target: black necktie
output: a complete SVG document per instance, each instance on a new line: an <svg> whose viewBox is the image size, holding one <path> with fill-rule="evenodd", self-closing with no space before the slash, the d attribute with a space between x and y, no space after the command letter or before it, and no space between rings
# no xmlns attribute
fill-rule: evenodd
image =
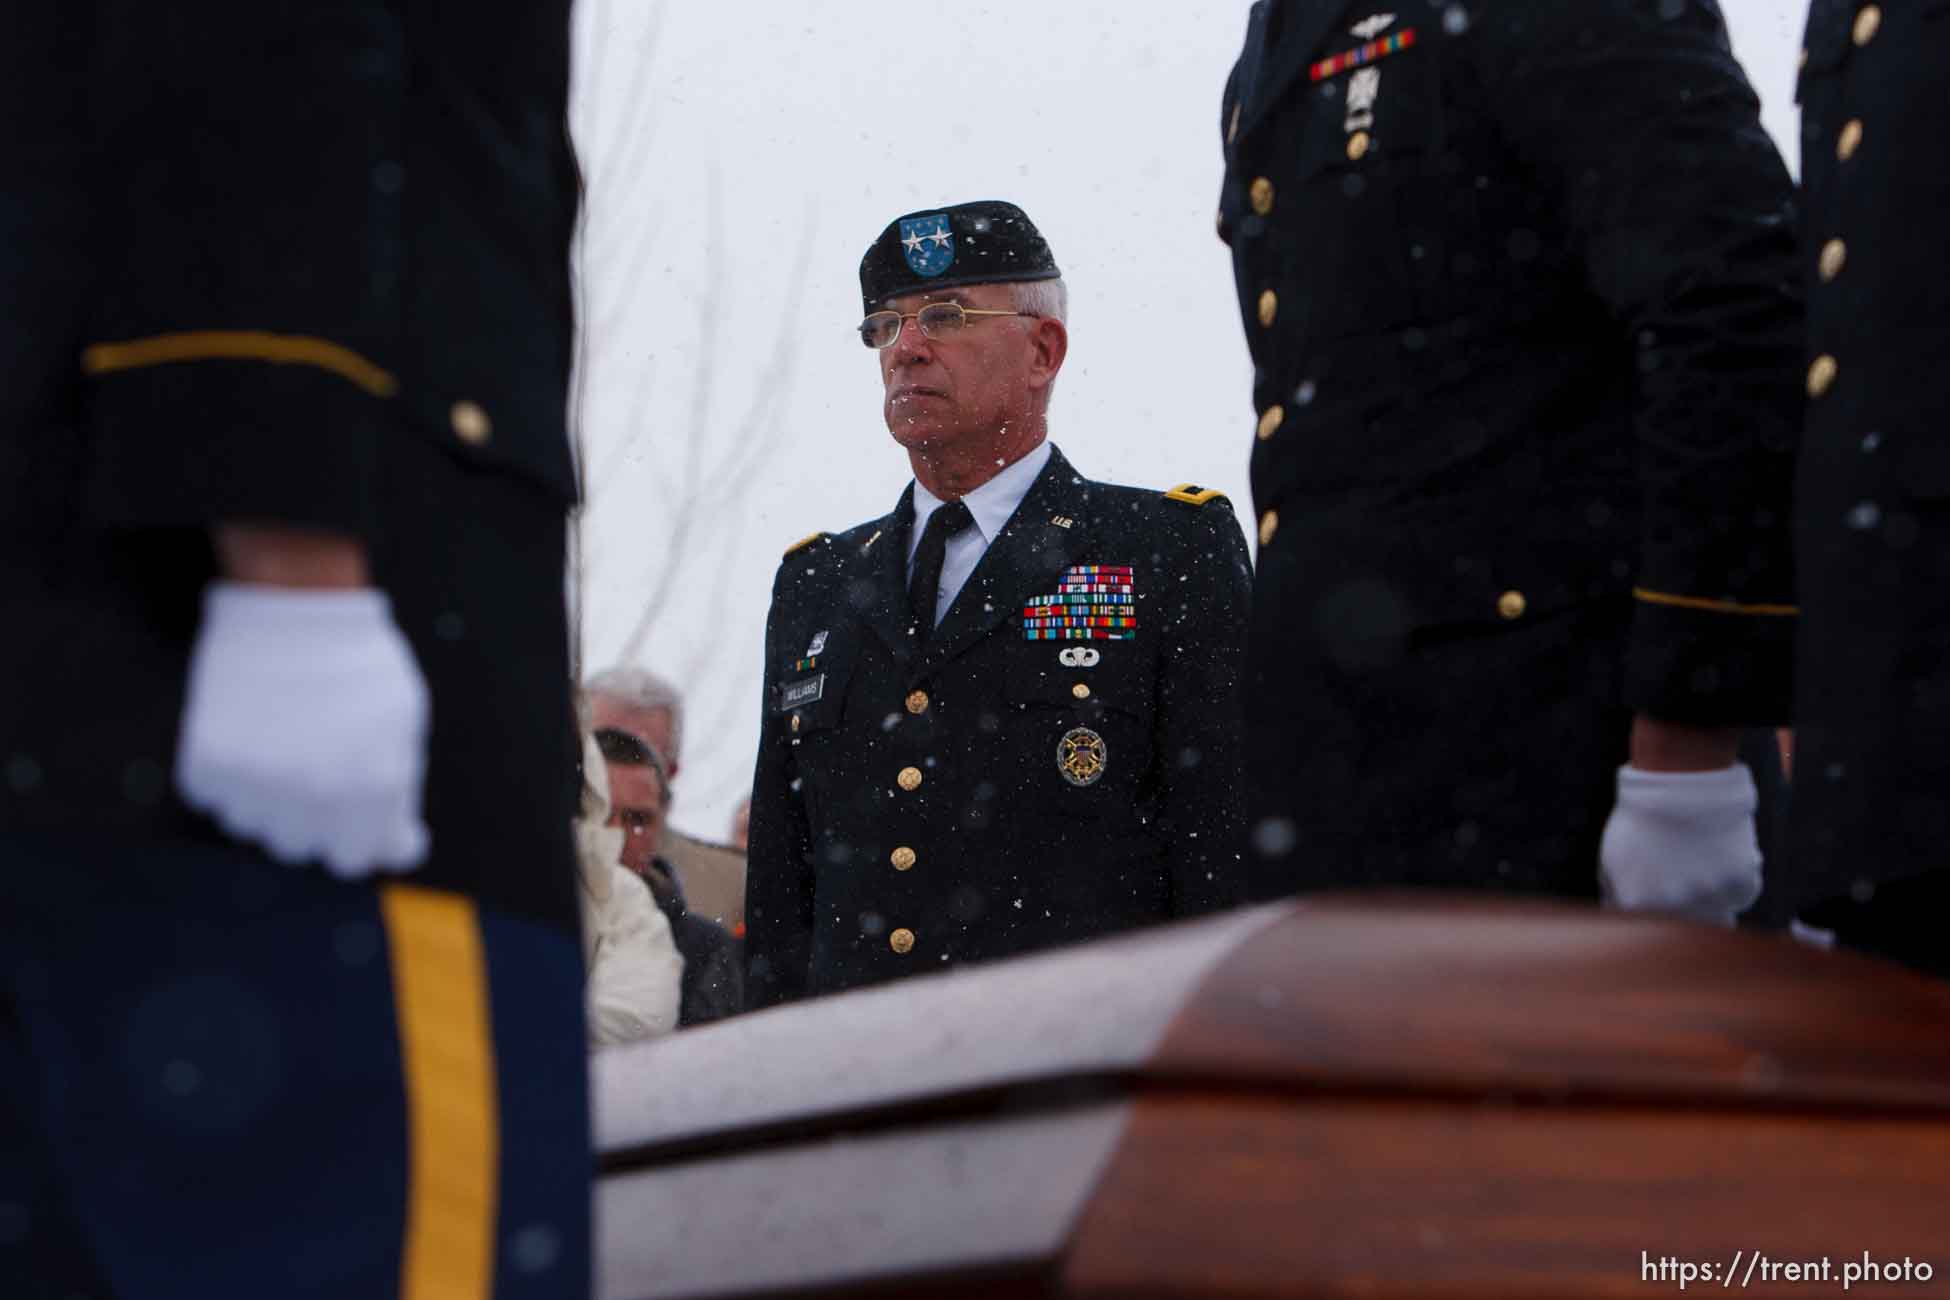
<svg viewBox="0 0 1950 1300"><path fill-rule="evenodd" d="M929 517L915 558L915 566L909 589L909 599L914 641L917 648L926 644L935 626L935 613L946 546L949 539L973 524L971 511L959 500L937 508Z"/></svg>

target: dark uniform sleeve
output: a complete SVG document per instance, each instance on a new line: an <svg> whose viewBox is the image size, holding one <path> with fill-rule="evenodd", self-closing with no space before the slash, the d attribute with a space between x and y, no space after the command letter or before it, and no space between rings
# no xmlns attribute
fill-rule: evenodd
<svg viewBox="0 0 1950 1300"><path fill-rule="evenodd" d="M105 4L92 80L99 175L118 177L110 220L118 237L100 239L102 303L80 362L92 380L90 493L93 512L111 526L192 526L228 519L287 522L365 536L375 523L370 480L398 381L391 358L399 307L382 286L400 275L405 58L398 13L381 3L312 6L225 1L185 6Z"/></svg>
<svg viewBox="0 0 1950 1300"><path fill-rule="evenodd" d="M1220 495L1199 506L1166 502L1184 544L1174 579L1180 594L1164 626L1157 747L1166 773L1159 821L1171 851L1174 915L1191 917L1235 904L1244 898L1242 871L1244 841L1243 690L1247 636L1251 607L1251 566L1244 539L1230 502Z"/></svg>
<svg viewBox="0 0 1950 1300"><path fill-rule="evenodd" d="M369 0L317 5L218 0L189 5L103 2L88 74L100 294L78 362L88 378L89 508L108 527L198 527L222 520L283 522L373 539L380 528L375 478L389 440L415 436L488 468L517 467L566 500L572 484L559 400L568 362L565 248L575 207L572 157L547 106L567 88L564 5L540 3L490 21L439 21L424 8ZM491 340L535 334L529 349L455 345L453 319ZM428 97L445 95L468 112L428 111Z"/></svg>
<svg viewBox="0 0 1950 1300"><path fill-rule="evenodd" d="M1544 192L1557 195L1588 280L1638 350L1634 421L1645 512L1626 688L1629 707L1656 718L1705 724L1777 722L1788 715L1793 622L1789 514L1802 320L1792 183L1758 117L1759 103L1732 55L1722 17L1712 0L1597 0L1576 4L1542 0L1480 9L1470 47L1501 132Z"/></svg>
<svg viewBox="0 0 1950 1300"><path fill-rule="evenodd" d="M745 1006L752 1011L804 996L809 985L815 880L810 859L809 823L802 797L794 787L791 735L777 706L778 671L786 661L783 623L794 594L784 565L776 581L767 625L759 749L754 773L747 859Z"/></svg>

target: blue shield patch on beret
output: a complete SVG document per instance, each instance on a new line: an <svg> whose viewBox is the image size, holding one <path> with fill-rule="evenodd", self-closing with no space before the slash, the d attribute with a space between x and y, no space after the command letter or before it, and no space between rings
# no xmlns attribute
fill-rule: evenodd
<svg viewBox="0 0 1950 1300"><path fill-rule="evenodd" d="M955 255L954 237L947 214L937 214L913 219L902 219L899 224L901 241L906 262L916 274L925 277L939 276L952 265Z"/></svg>

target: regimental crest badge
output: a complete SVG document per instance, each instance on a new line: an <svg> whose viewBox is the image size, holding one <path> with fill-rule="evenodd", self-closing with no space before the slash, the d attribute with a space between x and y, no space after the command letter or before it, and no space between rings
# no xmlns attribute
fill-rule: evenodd
<svg viewBox="0 0 1950 1300"><path fill-rule="evenodd" d="M1092 729L1079 727L1066 732L1059 743L1057 754L1057 766L1064 779L1074 787L1083 788L1094 784L1100 780L1107 766L1107 748L1102 737Z"/></svg>
<svg viewBox="0 0 1950 1300"><path fill-rule="evenodd" d="M906 262L915 273L924 277L933 277L942 274L953 264L955 256L954 236L946 213L900 220L899 233Z"/></svg>

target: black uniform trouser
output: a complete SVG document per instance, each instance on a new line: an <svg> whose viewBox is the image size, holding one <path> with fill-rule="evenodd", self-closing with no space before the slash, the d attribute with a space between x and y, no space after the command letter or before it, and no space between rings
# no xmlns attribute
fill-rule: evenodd
<svg viewBox="0 0 1950 1300"><path fill-rule="evenodd" d="M572 934L492 912L459 894L416 886L411 875L344 884L315 868L285 868L231 843L144 843L0 835L0 1274L8 1297L228 1298L233 1297L577 1297L589 1291L589 1150L580 950Z"/></svg>
<svg viewBox="0 0 1950 1300"><path fill-rule="evenodd" d="M1849 897L1830 900L1803 910L1802 919L1810 924L1834 931L1838 945L1897 962L1931 975L1950 979L1950 868L1877 884L1872 894L1860 900Z"/></svg>

